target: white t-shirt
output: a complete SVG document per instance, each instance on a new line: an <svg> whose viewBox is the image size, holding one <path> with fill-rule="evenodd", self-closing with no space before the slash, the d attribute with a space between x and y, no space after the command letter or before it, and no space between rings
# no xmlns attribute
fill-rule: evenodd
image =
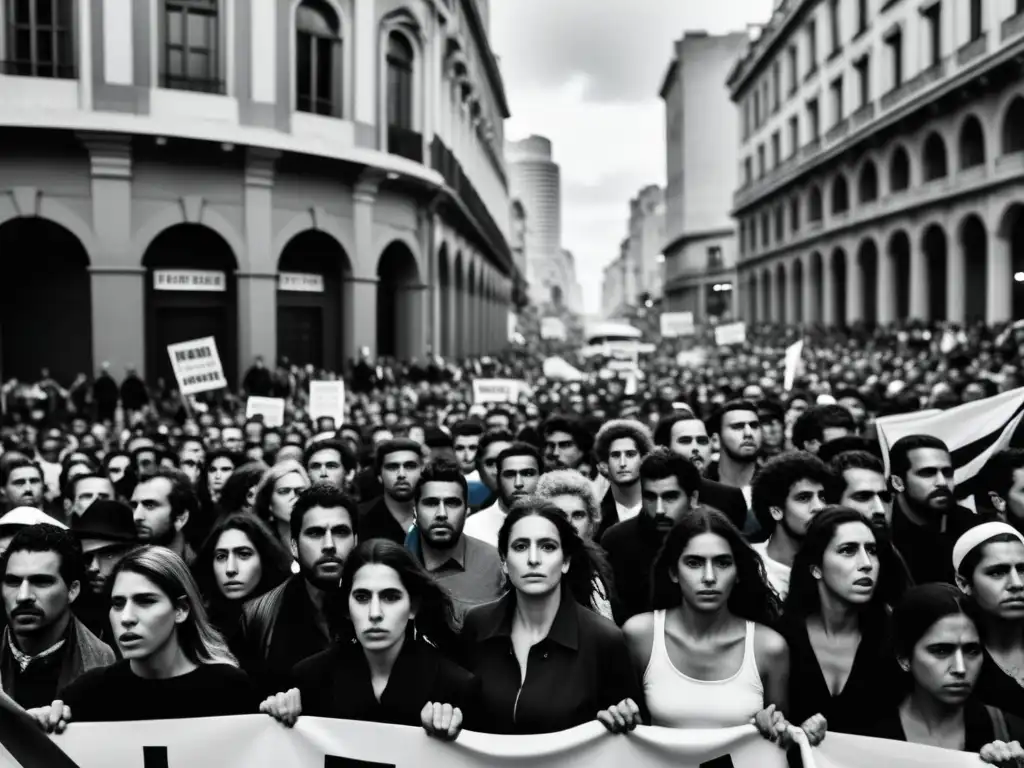
<svg viewBox="0 0 1024 768"><path fill-rule="evenodd" d="M490 506L479 511L468 518L465 524L464 533L474 538L497 548L498 544L498 534L507 515L497 501Z"/></svg>
<svg viewBox="0 0 1024 768"><path fill-rule="evenodd" d="M635 518L640 512L642 508L642 502L633 507L627 507L615 501L615 504L618 515L619 522L623 522Z"/></svg>
<svg viewBox="0 0 1024 768"><path fill-rule="evenodd" d="M760 556L764 564L769 584L780 598L784 601L788 593L791 575L791 567L778 562L770 558L767 554L768 541L751 544L752 549Z"/></svg>

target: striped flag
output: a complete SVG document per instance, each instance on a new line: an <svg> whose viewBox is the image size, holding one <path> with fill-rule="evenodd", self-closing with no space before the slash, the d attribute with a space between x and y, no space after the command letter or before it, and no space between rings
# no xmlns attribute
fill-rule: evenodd
<svg viewBox="0 0 1024 768"><path fill-rule="evenodd" d="M55 744L16 702L0 690L0 766L16 768L78 768L77 763Z"/></svg>
<svg viewBox="0 0 1024 768"><path fill-rule="evenodd" d="M962 500L972 496L979 490L974 487L977 475L991 456L1008 447L1024 416L1024 386L996 396L958 406L944 411L935 409L880 418L875 422L885 464L886 474L890 472L889 451L891 446L903 436L922 434L942 439L950 449L955 473L956 497Z"/></svg>

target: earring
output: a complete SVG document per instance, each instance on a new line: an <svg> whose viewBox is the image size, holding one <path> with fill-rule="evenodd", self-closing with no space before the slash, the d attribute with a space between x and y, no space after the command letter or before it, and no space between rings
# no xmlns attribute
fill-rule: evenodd
<svg viewBox="0 0 1024 768"><path fill-rule="evenodd" d="M812 568L811 573L812 577L819 580L822 578L822 574L819 568Z"/></svg>

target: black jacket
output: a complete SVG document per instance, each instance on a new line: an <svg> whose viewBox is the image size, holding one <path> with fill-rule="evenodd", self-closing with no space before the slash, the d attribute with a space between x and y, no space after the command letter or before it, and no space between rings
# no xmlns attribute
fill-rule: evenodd
<svg viewBox="0 0 1024 768"><path fill-rule="evenodd" d="M741 532L744 528L747 515L747 507L745 497L740 489L704 478L697 498L701 504L716 509L726 515ZM595 541L601 541L604 535L611 527L620 522L614 498L610 488L601 501L600 505L602 517L601 524L595 536Z"/></svg>

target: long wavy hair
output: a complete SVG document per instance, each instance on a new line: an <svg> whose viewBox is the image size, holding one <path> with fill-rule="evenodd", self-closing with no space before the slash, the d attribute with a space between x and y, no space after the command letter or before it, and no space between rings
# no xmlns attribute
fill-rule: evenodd
<svg viewBox="0 0 1024 768"><path fill-rule="evenodd" d="M197 664L225 664L237 667L238 663L222 634L213 626L207 614L199 588L182 558L170 549L158 546L144 546L134 550L124 557L113 570L110 581L113 585L120 573L134 573L150 581L176 605L186 604L188 611L188 617L175 628L178 645L189 659Z"/></svg>
<svg viewBox="0 0 1024 768"><path fill-rule="evenodd" d="M762 560L744 539L739 531L722 512L708 507L701 507L682 517L669 532L656 558L652 572L652 607L657 610L680 607L682 599L679 584L671 578L677 571L679 560L688 543L697 536L709 533L719 536L729 544L737 571L737 577L727 601L728 609L737 617L776 628L781 616L781 604L776 594L769 585Z"/></svg>
<svg viewBox="0 0 1024 768"><path fill-rule="evenodd" d="M213 614L214 607L221 608L223 603L232 602L225 599L217 586L213 566L216 548L222 534L230 530L238 530L249 538L260 559L262 574L259 584L246 599L251 599L259 596L279 585L290 576L292 557L269 527L250 513L237 512L226 516L217 521L199 550L191 570L202 593L207 599L207 604Z"/></svg>
<svg viewBox="0 0 1024 768"><path fill-rule="evenodd" d="M275 525L271 512L271 499L277 481L291 473L297 473L306 483L308 488L311 484L310 479L306 471L299 461L287 459L272 466L264 472L257 486L256 497L253 507L253 513L260 519L269 525Z"/></svg>
<svg viewBox="0 0 1024 768"><path fill-rule="evenodd" d="M222 489L219 506L223 513L230 514L244 511L247 495L250 489L258 485L268 466L262 462L248 462L237 467L231 474ZM255 500L253 505L255 509Z"/></svg>

